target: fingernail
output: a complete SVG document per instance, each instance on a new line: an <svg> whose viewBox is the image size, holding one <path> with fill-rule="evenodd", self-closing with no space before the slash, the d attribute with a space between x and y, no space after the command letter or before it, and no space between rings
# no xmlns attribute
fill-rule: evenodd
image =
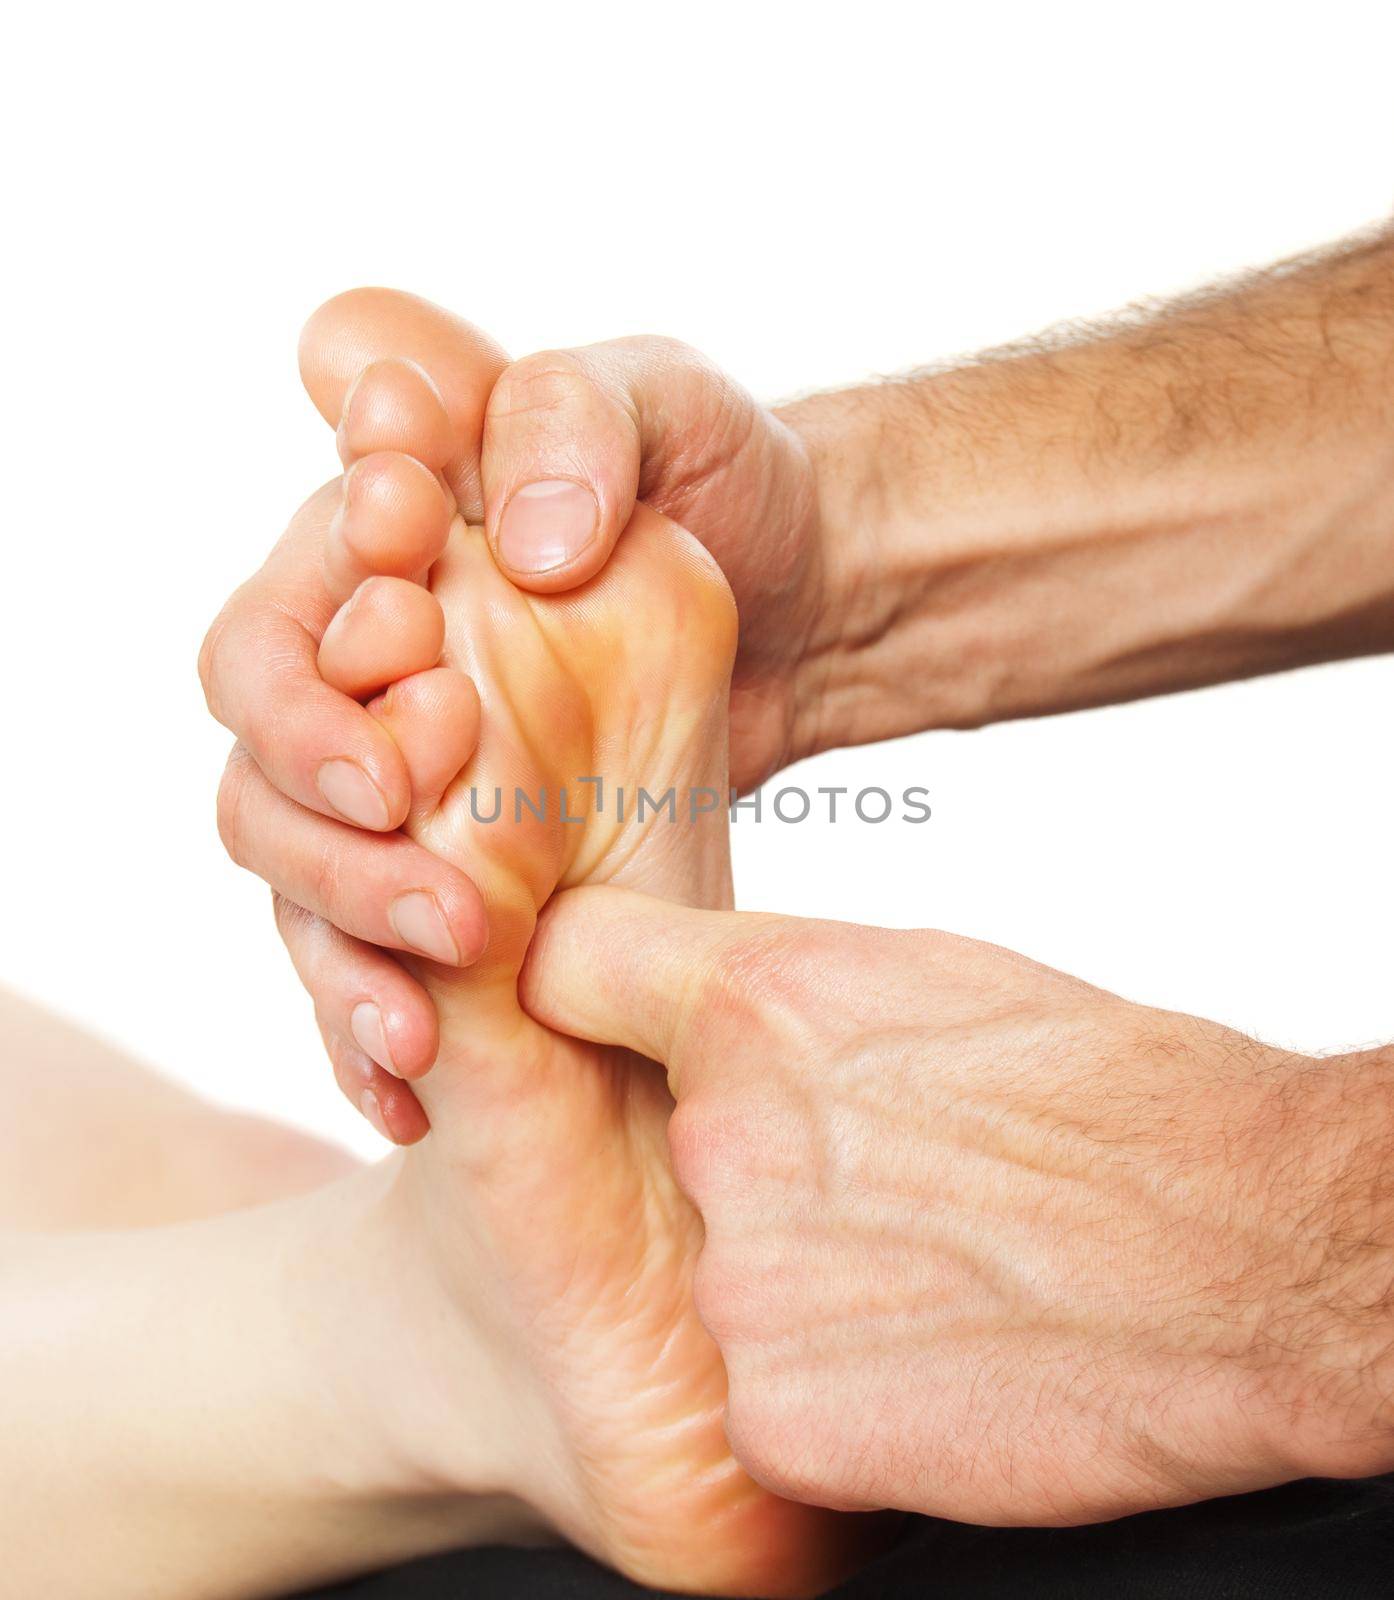
<svg viewBox="0 0 1394 1600"><path fill-rule="evenodd" d="M378 1006L370 1002L361 1002L353 1008L350 1019L353 1036L360 1047L383 1069L398 1076L391 1057L382 1014Z"/></svg>
<svg viewBox="0 0 1394 1600"><path fill-rule="evenodd" d="M383 1117L377 1095L372 1090L367 1090L361 1095L359 1103L362 1114L382 1137L390 1142L394 1142Z"/></svg>
<svg viewBox="0 0 1394 1600"><path fill-rule="evenodd" d="M376 785L356 762L348 759L333 759L322 763L317 774L317 784L324 799L339 815L355 825L380 831L388 827L389 813L386 801Z"/></svg>
<svg viewBox="0 0 1394 1600"><path fill-rule="evenodd" d="M396 897L389 909L389 918L398 937L406 944L435 960L450 965L459 965L459 952L449 927L434 895L427 891L411 891Z"/></svg>
<svg viewBox="0 0 1394 1600"><path fill-rule="evenodd" d="M586 486L566 480L547 480L527 485L516 491L504 509L499 528L499 553L505 565L518 572L541 573L569 562L593 540L599 518L596 498Z"/></svg>

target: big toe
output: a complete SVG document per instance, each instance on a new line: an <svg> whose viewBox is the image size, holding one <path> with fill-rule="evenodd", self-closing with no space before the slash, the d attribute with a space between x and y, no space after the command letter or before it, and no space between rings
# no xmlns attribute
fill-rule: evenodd
<svg viewBox="0 0 1394 1600"><path fill-rule="evenodd" d="M338 429L350 391L364 368L387 359L413 364L428 376L440 396L449 431L448 457L440 466L467 521L483 521L479 461L485 410L495 382L507 363L505 352L477 328L432 303L403 292L379 288L361 288L333 297L311 316L302 334L299 349L301 376L314 403L330 425Z"/></svg>

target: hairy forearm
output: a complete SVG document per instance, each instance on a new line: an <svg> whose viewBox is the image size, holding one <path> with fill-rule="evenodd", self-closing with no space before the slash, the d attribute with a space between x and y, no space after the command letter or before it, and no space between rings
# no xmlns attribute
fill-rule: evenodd
<svg viewBox="0 0 1394 1600"><path fill-rule="evenodd" d="M0 1391L0 1520L8 1577L18 1592L179 1600L247 1600L369 1570L429 1550L517 1533L523 1518L507 1496L491 1496L481 1439L479 1495L473 1498L436 1483L408 1447L409 1424L394 1417L396 1363L410 1357L409 1312L394 1289L390 1244L373 1230L372 1173L308 1198L186 1226L106 1234L8 1237L0 1291L6 1360ZM460 1349L456 1380L471 1383L470 1350Z"/></svg>
<svg viewBox="0 0 1394 1600"><path fill-rule="evenodd" d="M1317 1452L1297 1463L1305 1474L1359 1476L1394 1470L1394 1047L1314 1062L1291 1080L1280 1098L1278 1121L1287 1129L1264 1159L1263 1181L1290 1235L1300 1246L1283 1278L1274 1282L1273 1312L1268 1324L1271 1347L1291 1354L1291 1377L1278 1423L1286 1437L1319 1440Z"/></svg>
<svg viewBox="0 0 1394 1600"><path fill-rule="evenodd" d="M991 353L970 365L798 401L781 413L805 440L816 464L828 552L830 605L802 684L803 749L1077 708L1390 648L1394 643L1394 232L1094 331Z"/></svg>

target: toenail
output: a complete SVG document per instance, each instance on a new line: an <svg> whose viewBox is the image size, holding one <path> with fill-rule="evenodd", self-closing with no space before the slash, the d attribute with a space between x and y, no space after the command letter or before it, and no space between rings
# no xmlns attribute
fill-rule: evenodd
<svg viewBox="0 0 1394 1600"><path fill-rule="evenodd" d="M397 1075L392 1059L386 1033L382 1012L376 1004L369 1002L361 1002L353 1008L350 1018L351 1030L358 1045L384 1070Z"/></svg>
<svg viewBox="0 0 1394 1600"><path fill-rule="evenodd" d="M353 760L337 758L323 762L317 772L317 784L321 794L330 807L342 817L356 826L381 831L388 827L390 814L382 793L361 766Z"/></svg>
<svg viewBox="0 0 1394 1600"><path fill-rule="evenodd" d="M398 937L405 944L439 962L458 966L460 959L459 950L435 896L428 891L416 890L399 895L389 907L389 919Z"/></svg>
<svg viewBox="0 0 1394 1600"><path fill-rule="evenodd" d="M344 1057L345 1061L357 1074L364 1083L370 1085L374 1082L378 1068L372 1058L361 1050L346 1050Z"/></svg>
<svg viewBox="0 0 1394 1600"><path fill-rule="evenodd" d="M371 1090L365 1090L360 1099L359 1104L362 1114L382 1137L390 1142L394 1142L385 1122L377 1095Z"/></svg>
<svg viewBox="0 0 1394 1600"><path fill-rule="evenodd" d="M526 485L515 492L505 508L499 526L499 555L505 565L516 572L541 573L563 565L576 557L594 538L599 518L596 498L587 486L567 480L547 480Z"/></svg>

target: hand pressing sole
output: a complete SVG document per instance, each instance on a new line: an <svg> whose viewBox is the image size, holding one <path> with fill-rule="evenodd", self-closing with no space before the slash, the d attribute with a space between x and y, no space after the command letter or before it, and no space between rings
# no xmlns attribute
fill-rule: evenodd
<svg viewBox="0 0 1394 1600"><path fill-rule="evenodd" d="M564 1536L638 1580L667 1588L763 1596L816 1594L852 1566L871 1531L866 1521L793 1505L766 1492L734 1462L724 1434L725 1376L717 1349L692 1311L691 1278L702 1240L701 1223L671 1177L666 1142L671 1103L661 1071L645 1059L555 1035L521 1011L516 984L539 909L557 888L612 881L696 905L731 903L726 809L726 712L736 624L730 593L709 555L677 526L641 507L602 575L570 594L542 597L519 591L498 572L482 530L451 514L446 493L469 446L454 435L446 390L479 351L478 337L424 303L374 290L333 302L313 322L302 353L312 394L329 414L345 380L333 362L350 348L370 363L352 390L354 454L413 487L412 496L383 497L372 516L338 517L329 537L327 581L355 594L326 635L320 666L330 683L370 701L408 759L418 800L405 831L469 874L486 898L491 934L483 956L465 971L424 961L413 965L439 1009L442 1044L434 1071L416 1086L434 1129L427 1141L392 1158L391 1199L443 1309L425 1359L448 1428L452 1305L480 1329L514 1401L520 1492ZM437 609L403 592L425 564ZM302 515L333 519L337 497L323 494ZM426 489L439 489L445 510L431 510Z"/></svg>

